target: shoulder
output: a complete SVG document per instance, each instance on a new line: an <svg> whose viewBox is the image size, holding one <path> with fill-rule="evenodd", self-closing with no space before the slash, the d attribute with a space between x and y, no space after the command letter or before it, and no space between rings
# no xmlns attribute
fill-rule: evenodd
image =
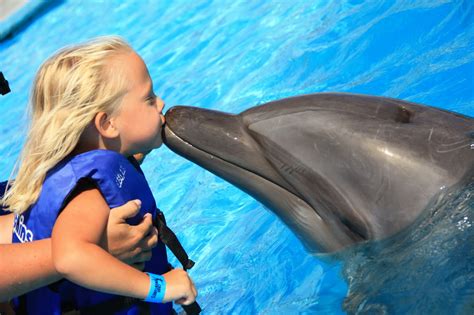
<svg viewBox="0 0 474 315"><path fill-rule="evenodd" d="M99 189L94 186L90 186L86 187L81 187L83 188L76 191L78 192L73 195L75 196L71 196L70 200L67 204L67 207L77 207L83 209L82 205L87 204L87 209L92 209L97 210L95 209L105 208L109 209L107 204Z"/></svg>

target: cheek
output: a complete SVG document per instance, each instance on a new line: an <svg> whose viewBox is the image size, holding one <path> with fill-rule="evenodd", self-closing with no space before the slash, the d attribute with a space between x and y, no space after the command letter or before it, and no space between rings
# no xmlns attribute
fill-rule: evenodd
<svg viewBox="0 0 474 315"><path fill-rule="evenodd" d="M165 123L165 121L164 116L161 115L159 122L159 129L162 129Z"/></svg>
<svg viewBox="0 0 474 315"><path fill-rule="evenodd" d="M158 118L156 119L154 119L152 129L153 127L153 132L154 132L157 138L161 139L163 124L164 126L164 121L162 117L162 115L158 115Z"/></svg>

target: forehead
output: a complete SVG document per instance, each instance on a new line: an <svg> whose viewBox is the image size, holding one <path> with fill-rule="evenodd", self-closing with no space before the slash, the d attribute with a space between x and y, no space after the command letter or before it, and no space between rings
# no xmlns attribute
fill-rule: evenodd
<svg viewBox="0 0 474 315"><path fill-rule="evenodd" d="M129 89L134 89L138 87L144 88L142 87L146 84L146 89L151 83L151 81L148 70L143 60L137 53L133 52L123 52L111 58L110 64L112 73L121 74L126 81Z"/></svg>

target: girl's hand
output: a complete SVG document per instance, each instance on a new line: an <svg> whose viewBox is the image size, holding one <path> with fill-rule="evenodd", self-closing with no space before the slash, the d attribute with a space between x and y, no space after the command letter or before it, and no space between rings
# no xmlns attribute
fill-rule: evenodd
<svg viewBox="0 0 474 315"><path fill-rule="evenodd" d="M151 250L157 245L158 239L158 230L153 226L152 219L150 214L145 215L141 223L135 226L128 225L125 220L134 216L139 212L141 204L140 200L133 200L120 207L115 208L110 211L107 227L107 249L109 253L126 263L133 266L139 270L143 270L145 262L149 261L152 255Z"/></svg>
<svg viewBox="0 0 474 315"><path fill-rule="evenodd" d="M184 305L188 305L192 303L196 300L197 295L197 291L192 280L189 276L187 272L182 269L174 269L162 275L165 279L166 283L166 289L164 298L163 302L173 301L178 304Z"/></svg>

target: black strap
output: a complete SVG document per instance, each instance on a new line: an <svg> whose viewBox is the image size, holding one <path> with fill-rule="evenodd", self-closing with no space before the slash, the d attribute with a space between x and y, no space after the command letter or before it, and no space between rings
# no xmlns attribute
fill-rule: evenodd
<svg viewBox="0 0 474 315"><path fill-rule="evenodd" d="M182 265L184 270L191 269L195 263L191 260L189 258L186 252L182 246L174 232L166 225L166 220L161 210L157 209L156 215L154 219L154 224L156 228L157 226L159 236L162 241L171 251L176 257ZM199 314L202 310L198 303L196 301L189 305L182 305L183 310L185 311L187 315L195 315Z"/></svg>
<svg viewBox="0 0 474 315"><path fill-rule="evenodd" d="M168 247L182 265L184 270L189 270L195 265L194 261L190 260L186 252L182 246L174 232L166 225L166 221L163 213L158 209L156 215L154 219L154 224L158 230L158 234L163 243Z"/></svg>
<svg viewBox="0 0 474 315"><path fill-rule="evenodd" d="M181 305L183 309L186 313L188 315L195 315L200 314L202 310L198 303L196 301L189 305Z"/></svg>

